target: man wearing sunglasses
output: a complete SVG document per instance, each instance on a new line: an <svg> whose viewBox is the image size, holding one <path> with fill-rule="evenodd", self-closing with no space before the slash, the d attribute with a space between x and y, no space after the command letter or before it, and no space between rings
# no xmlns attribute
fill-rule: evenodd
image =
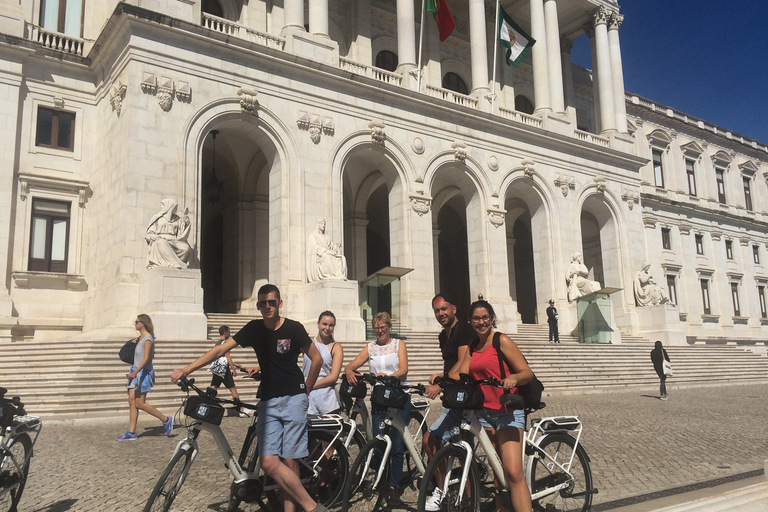
<svg viewBox="0 0 768 512"><path fill-rule="evenodd" d="M282 303L279 289L274 285L268 284L261 287L257 294L257 306L263 319L250 321L238 333L182 369L173 370L171 381L175 382L230 351L237 346L252 347L258 359L262 377L259 391L261 399L258 405L258 447L262 468L284 491L284 512L295 512L298 508L311 512L327 512L326 508L312 499L302 485L298 475L298 459L308 456L307 433L307 418L308 396L318 377L323 359L301 323L279 316ZM298 366L298 357L302 351L312 360L307 380ZM258 368L247 368L249 374L254 373Z"/></svg>

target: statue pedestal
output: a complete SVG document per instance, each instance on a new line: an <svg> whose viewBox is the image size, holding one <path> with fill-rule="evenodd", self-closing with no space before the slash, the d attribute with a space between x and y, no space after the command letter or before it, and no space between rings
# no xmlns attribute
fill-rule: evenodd
<svg viewBox="0 0 768 512"><path fill-rule="evenodd" d="M311 318L304 318L302 322L310 336L314 336L317 332L317 320L320 313L326 310L333 312L336 317L336 326L334 334L334 338L339 341L365 341L365 324L360 315L358 299L359 290L357 281L328 280L307 284L304 296L304 312L313 312Z"/></svg>
<svg viewBox="0 0 768 512"><path fill-rule="evenodd" d="M597 291L578 298L576 302L578 323L577 328L580 343L600 343L621 344L621 333L616 326L610 295L621 290L620 288L603 288Z"/></svg>
<svg viewBox="0 0 768 512"><path fill-rule="evenodd" d="M642 307L638 307L635 309L638 321L640 335L652 341L660 340L665 346L670 345L687 345L684 323L680 321L680 316L678 310L674 305L668 304L661 304Z"/></svg>
<svg viewBox="0 0 768 512"><path fill-rule="evenodd" d="M189 340L204 340L207 336L207 319L203 311L203 291L201 285L201 273L199 269L177 269L162 267L154 267L141 274L139 312L147 314L152 318L156 336L160 339Z"/></svg>

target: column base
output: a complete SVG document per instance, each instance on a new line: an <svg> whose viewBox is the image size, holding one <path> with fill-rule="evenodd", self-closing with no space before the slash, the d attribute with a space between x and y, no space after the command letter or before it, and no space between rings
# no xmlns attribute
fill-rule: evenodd
<svg viewBox="0 0 768 512"><path fill-rule="evenodd" d="M338 43L327 37L310 34L302 29L291 27L285 27L283 36L286 40L285 51L313 61L335 67L339 67L339 52Z"/></svg>
<svg viewBox="0 0 768 512"><path fill-rule="evenodd" d="M357 281L328 280L307 284L304 296L304 306L305 318L301 320L311 337L317 333L317 325L318 315L325 310L330 310L336 317L336 326L334 334L334 338L339 341L360 341L365 340L365 324L360 314L359 303L359 286Z"/></svg>
<svg viewBox="0 0 768 512"><path fill-rule="evenodd" d="M179 340L204 340L207 336L207 319L203 311L203 291L201 285L201 273L199 269L178 269L154 267L142 274L140 286L140 312L146 313L152 318L156 334L159 338Z"/></svg>

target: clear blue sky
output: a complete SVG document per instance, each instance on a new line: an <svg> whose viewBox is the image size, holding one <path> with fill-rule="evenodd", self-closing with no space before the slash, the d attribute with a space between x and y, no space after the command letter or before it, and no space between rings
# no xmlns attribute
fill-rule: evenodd
<svg viewBox="0 0 768 512"><path fill-rule="evenodd" d="M619 0L620 11L625 17L620 29L620 37L626 90L761 142L768 143L768 0ZM591 68L588 38L584 36L577 39L572 55L573 63Z"/></svg>

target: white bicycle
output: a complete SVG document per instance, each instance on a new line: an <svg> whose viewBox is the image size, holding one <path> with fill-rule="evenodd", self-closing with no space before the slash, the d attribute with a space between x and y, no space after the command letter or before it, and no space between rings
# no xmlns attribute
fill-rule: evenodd
<svg viewBox="0 0 768 512"><path fill-rule="evenodd" d="M42 428L42 422L39 417L27 415L19 398L5 399L4 395L8 391L0 386L0 512L15 512L20 501L26 482L34 446Z"/></svg>

